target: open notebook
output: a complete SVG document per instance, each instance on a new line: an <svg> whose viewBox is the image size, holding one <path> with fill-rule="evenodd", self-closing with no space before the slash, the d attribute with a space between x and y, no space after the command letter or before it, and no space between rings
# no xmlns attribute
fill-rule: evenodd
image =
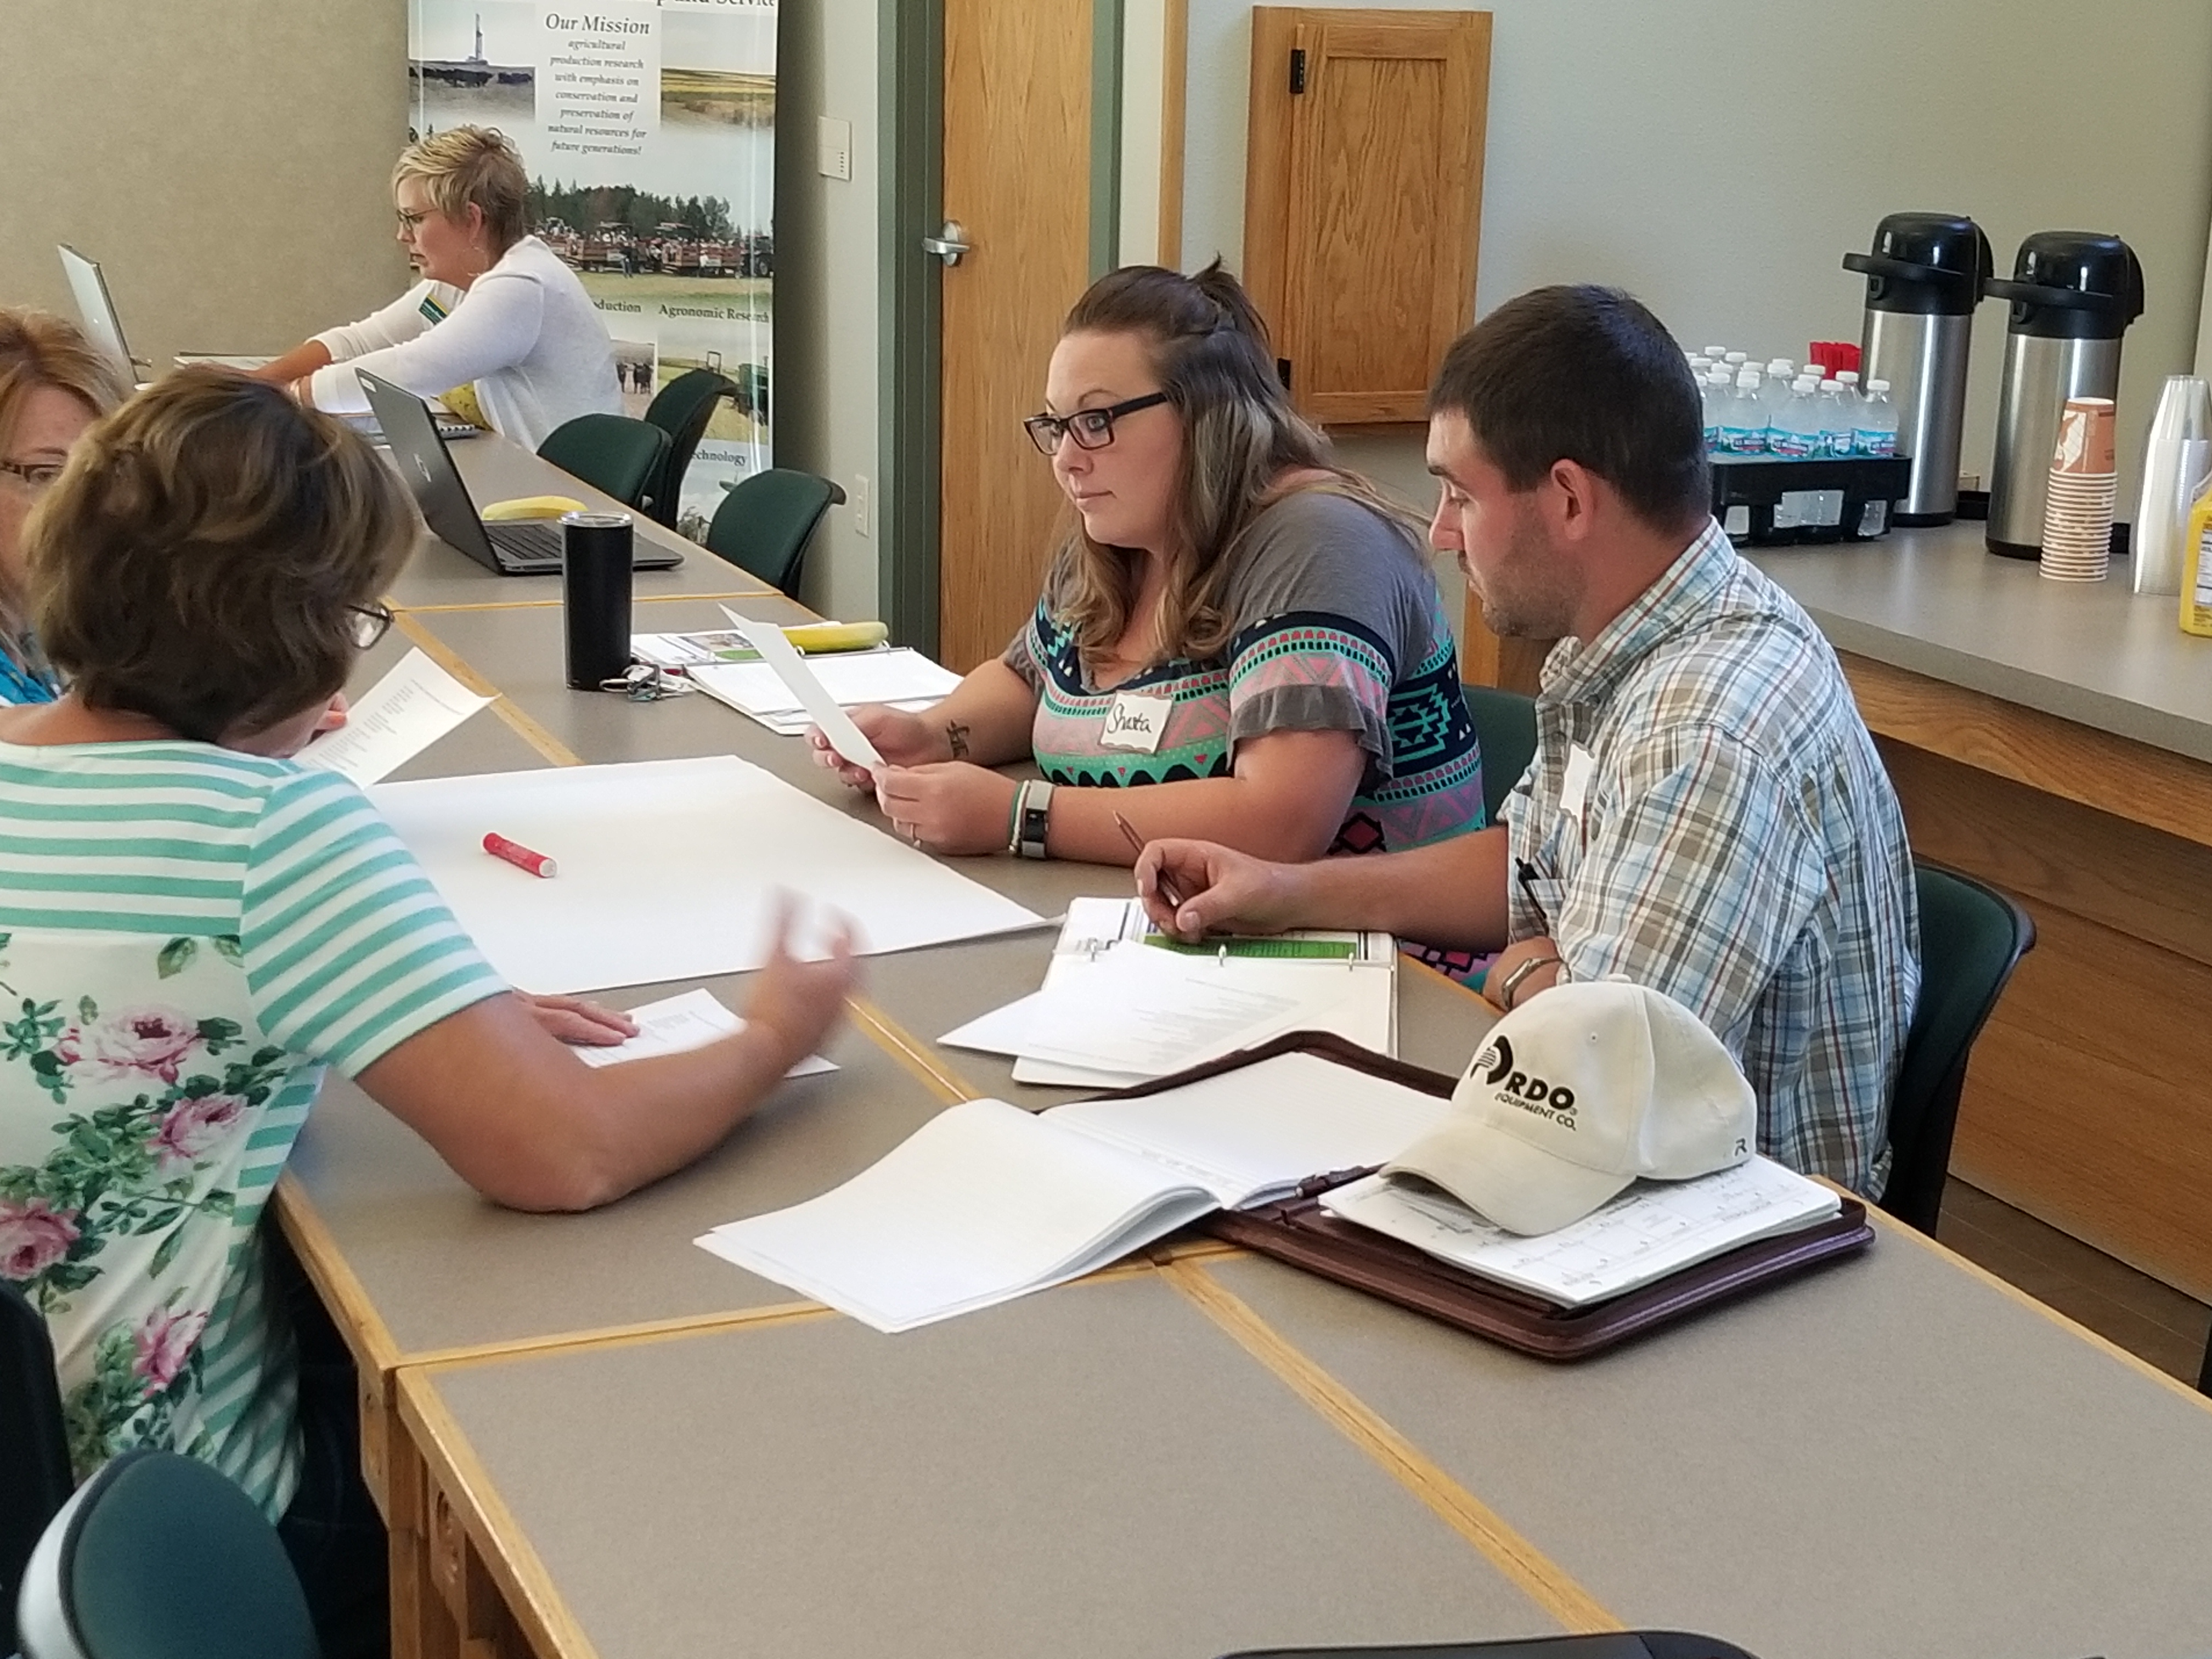
<svg viewBox="0 0 2212 1659"><path fill-rule="evenodd" d="M1366 1167L1389 1159L1443 1119L1448 1100L1303 1053L1290 1053L1135 1097L1077 1103L1035 1115L993 1099L952 1106L872 1166L831 1192L793 1207L719 1227L696 1242L716 1255L887 1332L902 1331L1060 1283L1106 1264L1217 1207L1239 1207L1287 1195L1314 1174Z"/></svg>

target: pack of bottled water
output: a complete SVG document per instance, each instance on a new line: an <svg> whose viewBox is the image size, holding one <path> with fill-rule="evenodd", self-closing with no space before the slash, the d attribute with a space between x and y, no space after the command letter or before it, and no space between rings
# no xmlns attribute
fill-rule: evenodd
<svg viewBox="0 0 2212 1659"><path fill-rule="evenodd" d="M1685 354L1701 394L1705 442L1711 455L1805 460L1896 455L1899 422L1887 380L1873 380L1861 388L1858 373L1842 370L1831 376L1823 364L1809 362L1801 369L1787 358L1771 358L1762 367L1744 352L1710 346L1702 352ZM1820 540L1840 533L1845 495L1839 489L1787 491L1773 509L1773 528L1777 532L1802 531ZM1873 534L1886 526L1887 502L1869 502L1858 532Z"/></svg>

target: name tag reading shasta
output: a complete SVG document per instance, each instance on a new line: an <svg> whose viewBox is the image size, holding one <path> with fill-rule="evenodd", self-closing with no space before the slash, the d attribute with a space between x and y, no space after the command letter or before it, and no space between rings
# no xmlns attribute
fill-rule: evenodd
<svg viewBox="0 0 2212 1659"><path fill-rule="evenodd" d="M1099 742L1105 746L1146 753L1155 752L1162 740L1174 703L1173 697L1123 692L1115 696L1106 714Z"/></svg>

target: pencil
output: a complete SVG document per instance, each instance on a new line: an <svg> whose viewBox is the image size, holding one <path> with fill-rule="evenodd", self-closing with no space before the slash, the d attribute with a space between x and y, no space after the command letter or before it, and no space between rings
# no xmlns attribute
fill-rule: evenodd
<svg viewBox="0 0 2212 1659"><path fill-rule="evenodd" d="M1112 812L1113 820L1133 850L1141 856L1146 842L1119 811ZM1174 909L1180 911L1185 902L1163 869L1158 875L1158 884L1160 892Z"/></svg>

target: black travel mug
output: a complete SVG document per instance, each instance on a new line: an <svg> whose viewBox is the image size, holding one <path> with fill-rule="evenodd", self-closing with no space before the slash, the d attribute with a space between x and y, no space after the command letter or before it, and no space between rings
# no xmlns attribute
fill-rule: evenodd
<svg viewBox="0 0 2212 1659"><path fill-rule="evenodd" d="M605 681L621 676L631 661L631 576L633 562L633 522L627 514L574 512L562 515L566 678L569 688L598 690Z"/></svg>

